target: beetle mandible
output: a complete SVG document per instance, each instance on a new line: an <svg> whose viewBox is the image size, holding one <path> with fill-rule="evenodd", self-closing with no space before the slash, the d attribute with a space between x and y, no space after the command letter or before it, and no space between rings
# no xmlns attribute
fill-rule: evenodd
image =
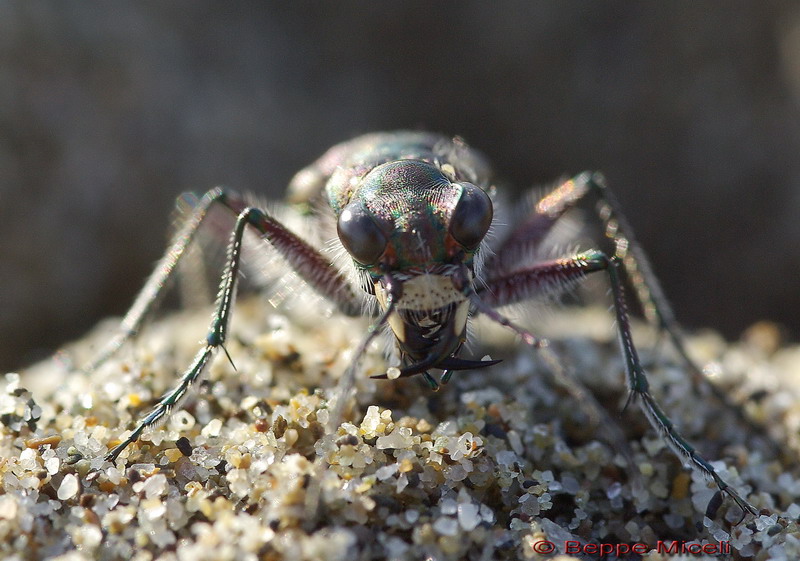
<svg viewBox="0 0 800 561"><path fill-rule="evenodd" d="M224 206L237 216L208 335L176 387L165 395L126 438L105 456L112 462L147 429L165 418L197 380L218 348L224 349L241 260L244 235L249 228L271 245L306 283L345 314L355 316L374 309L376 318L355 354L355 358L341 379L332 421L341 422L342 403L351 390L359 358L373 338L388 324L394 338L399 362L379 378L395 378L420 374L434 390L457 370L489 367L499 361L466 359L458 356L466 340L469 318L481 314L515 331L525 343L545 353L547 342L509 320L495 309L577 282L590 273L605 272L609 280L630 401L637 401L649 421L676 453L713 480L745 513L758 514L754 507L722 479L713 467L683 438L652 396L632 337L621 271L626 273L648 318L669 336L684 361L697 373L685 350L676 321L658 283L617 202L599 174L584 173L566 181L544 197L491 248L486 236L492 226L495 188L486 158L459 139L425 132L400 131L365 135L335 146L313 164L298 173L289 185L288 202L305 207L318 221L334 221L339 245L351 258L342 268L323 251L296 235L268 213L250 205L236 192L216 188L202 196L122 321L119 330L88 367L96 368L139 330L213 204ZM615 249L611 255L593 249L556 259L535 260L536 248L568 210L590 196L599 199L599 212ZM439 382L428 372L432 369L442 370ZM325 203L332 212L317 211Z"/></svg>

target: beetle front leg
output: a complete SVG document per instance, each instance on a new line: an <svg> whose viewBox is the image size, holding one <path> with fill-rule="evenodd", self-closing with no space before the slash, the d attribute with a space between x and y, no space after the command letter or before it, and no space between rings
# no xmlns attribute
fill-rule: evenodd
<svg viewBox="0 0 800 561"><path fill-rule="evenodd" d="M521 256L530 255L551 231L553 227L565 213L589 197L594 197L598 202L596 209L598 216L602 222L605 234L613 243L614 255L622 260L645 317L660 329L667 332L681 357L694 368L699 371L686 352L679 326L669 303L644 251L636 239L629 223L612 191L607 186L601 173L584 172L564 182L536 202L531 211L517 223L510 233L487 262L486 267L489 271L509 272L514 270Z"/></svg>
<svg viewBox="0 0 800 561"><path fill-rule="evenodd" d="M184 224L175 234L167 250L150 275L121 322L114 337L106 343L85 368L88 372L96 369L117 352L125 342L139 332L146 317L153 309L175 274L177 267L205 220L212 205L220 204L237 216L249 206L238 193L218 188L209 191L201 198ZM355 316L361 312L361 303L345 279L328 259L273 218L263 213L256 221L250 224L279 252L293 269L310 283L313 289L332 302L346 315Z"/></svg>
<svg viewBox="0 0 800 561"><path fill-rule="evenodd" d="M588 251L572 257L537 264L527 269L489 279L486 288L479 293L481 299L494 306L499 306L516 303L542 291L580 280L586 275L598 271L606 271L611 284L618 335L623 356L630 401L636 401L654 428L660 433L676 454L690 462L692 466L711 478L722 492L727 493L744 512L757 515L758 511L722 478L713 467L680 433L649 392L649 384L633 341L624 290L619 273L622 263L619 257L610 258L600 251Z"/></svg>
<svg viewBox="0 0 800 561"><path fill-rule="evenodd" d="M614 301L614 306L622 349L625 357L629 391L629 400L638 400L641 408L650 422L662 435L677 454L689 460L694 467L713 479L720 491L728 494L744 512L757 516L759 512L733 488L724 481L709 462L702 457L683 437L649 392L649 383L640 362L632 339L624 292L619 276L620 259L616 257L611 260L600 254L599 259L605 262L610 279Z"/></svg>
<svg viewBox="0 0 800 561"><path fill-rule="evenodd" d="M556 353L552 351L547 340L535 337L526 330L513 323L494 309L552 291L564 290L567 286L579 282L592 268L582 256L571 259L560 259L538 264L531 268L509 275L494 275L477 290L462 280L461 282L455 281L457 287L470 299L475 312L485 314L487 318L511 329L521 336L525 343L537 349L537 355L543 359L555 380L571 394L574 399L586 407L591 421L606 433L606 437L615 450L625 459L633 479L638 481L638 475L631 451L621 430L591 393L576 379L571 371L561 363Z"/></svg>
<svg viewBox="0 0 800 561"><path fill-rule="evenodd" d="M599 202L595 209L603 225L605 236L612 241L614 249L614 257L620 261L645 317L649 322L668 336L673 346L684 363L688 367L695 382L707 390L719 401L726 406L737 411L737 417L748 426L753 426L752 422L743 415L739 409L728 397L714 385L709 383L702 370L687 352L685 341L685 337L659 281L653 270L646 253L638 242L628 220L614 194L607 186L603 175L598 173L585 172L570 180L580 186L577 191L583 194L593 193Z"/></svg>
<svg viewBox="0 0 800 561"><path fill-rule="evenodd" d="M178 260L185 250L211 202L219 201L232 210L242 209L237 218L228 249L226 263L205 345L197 354L192 363L182 376L179 384L162 398L152 411L137 426L131 435L109 453L105 458L113 462L127 446L138 439L143 431L163 420L182 398L203 372L217 348L224 348L240 265L244 235L247 228L253 228L282 255L289 265L317 291L339 305L340 309L352 313L360 307L358 301L346 280L319 252L288 230L269 215L253 207L246 207L240 197L214 191L203 198L208 201L202 213L196 212L192 218L196 223L184 238L177 239L147 283L129 315L133 317L132 323L137 327L147 311L153 304L159 292L150 285L163 284L171 275Z"/></svg>
<svg viewBox="0 0 800 561"><path fill-rule="evenodd" d="M227 336L227 332L240 264L242 244L246 226L262 217L263 213L253 208L248 208L240 214L237 220L229 247L224 271L211 324L206 339L206 345L198 352L190 366L183 375L179 384L164 396L150 413L142 420L128 437L106 455L105 459L114 462L127 446L136 441L144 431L162 421L180 401L199 377L209 362L215 350L223 346Z"/></svg>
<svg viewBox="0 0 800 561"><path fill-rule="evenodd" d="M634 236L632 228L614 194L607 186L602 174L585 172L575 179L583 181L591 191L595 193L599 201L596 209L605 229L605 235L614 243L614 257L619 263L635 292L638 301L647 320L668 336L672 345L685 365L699 390L711 396L726 408L733 412L739 422L750 429L752 433L761 434L765 432L765 428L746 414L744 410L716 385L710 382L703 370L688 352L683 332L643 249ZM777 455L780 451L778 445L768 437L765 441L773 454Z"/></svg>
<svg viewBox="0 0 800 561"><path fill-rule="evenodd" d="M689 354L681 328L644 251L636 239L633 230L613 192L607 186L601 173L584 172L564 182L537 202L531 212L518 223L487 263L486 270L490 271L489 276L513 272L521 257L532 254L537 246L551 230L554 224L568 211L591 195L597 200L596 212L602 222L605 235L613 243L613 255L620 261L646 319L661 332L666 334L681 360L686 366L696 386L707 395L713 396L716 400L735 414L739 422L757 432L763 432L763 428L747 416L742 409L704 375L703 370ZM777 453L777 446L768 440L773 452Z"/></svg>

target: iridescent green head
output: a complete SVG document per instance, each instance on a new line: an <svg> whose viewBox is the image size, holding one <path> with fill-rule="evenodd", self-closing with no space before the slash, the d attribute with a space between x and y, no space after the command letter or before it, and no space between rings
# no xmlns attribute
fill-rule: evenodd
<svg viewBox="0 0 800 561"><path fill-rule="evenodd" d="M338 234L345 248L356 262L374 276L389 271L419 272L435 270L440 265L460 263L470 264L491 223L493 212L491 199L479 186L463 181L455 181L436 165L418 160L399 160L378 165L361 178L347 194L346 200L340 199L333 204L337 217Z"/></svg>

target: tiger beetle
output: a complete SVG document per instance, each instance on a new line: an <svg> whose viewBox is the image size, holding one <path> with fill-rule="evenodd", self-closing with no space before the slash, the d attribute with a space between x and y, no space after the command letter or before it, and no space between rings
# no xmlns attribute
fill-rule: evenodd
<svg viewBox="0 0 800 561"><path fill-rule="evenodd" d="M487 368L499 361L466 359L458 356L466 341L468 320L480 314L516 332L527 345L547 354L547 342L500 314L496 309L568 286L595 272L605 272L609 280L630 402L637 401L647 418L676 454L715 482L720 493L727 493L744 512L755 515L759 512L720 476L713 466L684 439L654 399L632 337L622 273L627 276L647 319L667 335L696 378L702 375L687 354L678 325L647 260L617 202L598 173L584 173L560 184L490 244L486 235L492 228L496 190L486 159L459 139L430 133L403 131L365 135L335 146L293 178L288 189L288 202L339 234L333 243L350 257L342 261L298 236L267 212L250 205L237 193L216 187L199 200L122 321L119 330L88 367L96 368L138 331L213 205L221 205L237 216L207 338L176 387L164 395L152 411L141 420L131 434L105 456L112 462L147 429L165 418L198 379L217 349L225 347L246 230L257 232L308 285L348 317L369 313L375 318L340 381L331 422L340 423L343 403L353 388L358 360L375 336L387 326L394 338L399 363L377 378L393 378L421 375L434 390L448 381L455 370ZM538 259L536 250L567 211L592 196L597 200L597 212L613 245L612 253L590 250L556 259ZM442 371L438 382L430 373L431 368Z"/></svg>

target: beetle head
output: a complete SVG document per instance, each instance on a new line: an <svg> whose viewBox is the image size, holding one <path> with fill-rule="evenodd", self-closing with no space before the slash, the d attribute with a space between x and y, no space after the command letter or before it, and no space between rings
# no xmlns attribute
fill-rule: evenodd
<svg viewBox="0 0 800 561"><path fill-rule="evenodd" d="M416 160L400 160L379 165L364 176L347 203L338 214L337 230L344 247L359 266L376 275L386 271L426 270L439 265L461 262L470 263L491 224L493 209L491 199L480 187L465 181L453 181L438 167L427 162Z"/></svg>
<svg viewBox="0 0 800 561"><path fill-rule="evenodd" d="M338 215L337 230L342 243L366 278L365 288L376 296L385 311L390 290L396 309L387 317L407 367L403 369L404 376L423 372L429 367L447 368L457 360L453 356L465 339L469 302L463 289L464 282L472 283L473 260L490 226L493 212L491 199L480 187L447 174L436 165L421 160L400 160L379 165L363 177Z"/></svg>

